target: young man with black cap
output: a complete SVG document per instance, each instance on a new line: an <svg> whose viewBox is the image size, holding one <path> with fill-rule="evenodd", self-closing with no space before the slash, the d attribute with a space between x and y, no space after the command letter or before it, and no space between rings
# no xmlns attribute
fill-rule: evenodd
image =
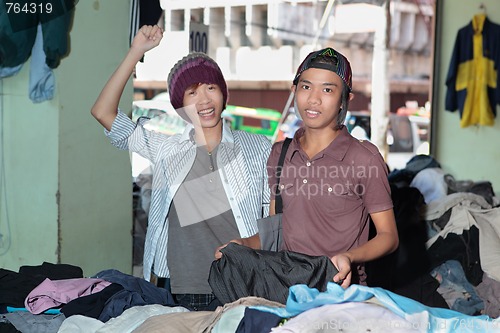
<svg viewBox="0 0 500 333"><path fill-rule="evenodd" d="M367 284L364 263L394 252L399 243L385 163L376 146L367 141L358 140L351 136L344 125L349 102L352 98L352 73L349 61L341 54L330 47L309 54L299 67L293 82L294 104L303 121L303 126L296 133L287 151L280 179L279 188L283 203L282 223L283 227L283 249L315 256L327 255L340 271L333 279L345 288L352 283ZM283 144L279 142L274 144L267 164L271 194L271 214L274 214L274 191L277 183L276 168ZM234 240L238 243L255 248L260 247L259 236ZM373 222L378 235L368 240L370 218ZM216 251L216 258L221 256Z"/></svg>
<svg viewBox="0 0 500 333"><path fill-rule="evenodd" d="M157 26L143 26L135 37L129 51L122 62L106 84L92 109L92 115L104 126L106 134L117 148L135 151L153 162L153 186L144 257L144 278L148 280L153 276L169 281L172 294L180 304L195 310L205 310L214 298L208 283L208 274L213 258L213 251L218 245L238 237L249 237L257 232L256 220L268 215L270 193L267 181L266 162L272 145L266 137L239 131L232 131L221 118L228 96L226 82L218 65L207 55L200 53L192 53L179 60L172 69L167 80L171 103L177 111L188 123L184 133L169 137L146 129L142 118L135 124L118 109L118 103L124 88L136 64L147 51L157 46L162 38L162 30Z"/></svg>

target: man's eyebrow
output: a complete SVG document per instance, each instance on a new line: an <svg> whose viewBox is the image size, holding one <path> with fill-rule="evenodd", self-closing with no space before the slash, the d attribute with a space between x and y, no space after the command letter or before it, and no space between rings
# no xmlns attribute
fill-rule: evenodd
<svg viewBox="0 0 500 333"><path fill-rule="evenodd" d="M321 84L321 85L326 86L338 86L338 84L334 82L324 82L322 83ZM299 82L311 84L314 84L310 81L305 79L300 79Z"/></svg>
<svg viewBox="0 0 500 333"><path fill-rule="evenodd" d="M322 85L327 86L338 86L338 84L333 82L325 82L323 83L322 84Z"/></svg>

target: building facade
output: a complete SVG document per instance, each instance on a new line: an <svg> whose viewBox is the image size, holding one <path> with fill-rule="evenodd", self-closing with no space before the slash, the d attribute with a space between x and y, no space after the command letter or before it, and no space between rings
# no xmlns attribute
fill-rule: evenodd
<svg viewBox="0 0 500 333"><path fill-rule="evenodd" d="M231 104L252 107L263 107L282 110L286 104L295 70L305 55L314 49L331 46L347 56L353 68L353 85L356 96L351 105L352 110L370 110L370 101L374 83L372 78L374 37L379 21L387 19L380 0L367 1L271 0L161 0L161 5L164 11L162 20L166 33L166 38L152 56L138 67L135 87L145 93L146 99L157 92L166 90L164 79L174 62L189 51L189 38L190 26L193 22L208 25L208 38L207 53L219 63L229 84ZM432 63L433 0L422 0L414 1L392 0L388 9L390 25L387 43L389 56L388 73L390 96L390 111L394 112L409 100L417 101L422 106L429 98ZM148 70L148 67L162 68L162 70Z"/></svg>

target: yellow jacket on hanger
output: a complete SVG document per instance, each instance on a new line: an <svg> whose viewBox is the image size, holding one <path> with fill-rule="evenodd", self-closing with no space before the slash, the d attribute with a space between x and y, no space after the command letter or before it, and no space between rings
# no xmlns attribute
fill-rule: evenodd
<svg viewBox="0 0 500 333"><path fill-rule="evenodd" d="M458 31L446 81L447 89L445 105L446 110L453 111L459 110L461 119L460 126L465 127L472 125L493 125L496 114L496 104L500 104L500 85L498 71L500 63L500 25L493 23L483 13L474 16L469 24Z"/></svg>

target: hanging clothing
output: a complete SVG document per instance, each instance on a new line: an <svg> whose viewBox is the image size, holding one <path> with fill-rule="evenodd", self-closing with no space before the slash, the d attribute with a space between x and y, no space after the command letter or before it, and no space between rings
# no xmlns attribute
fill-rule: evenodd
<svg viewBox="0 0 500 333"><path fill-rule="evenodd" d="M52 69L46 64L46 58L47 58L43 49L44 45L43 44L42 25L39 23L37 30L37 35L33 46L30 66L29 83L29 99L35 103L40 103L53 98L55 90L55 76Z"/></svg>
<svg viewBox="0 0 500 333"><path fill-rule="evenodd" d="M44 11L37 15L30 14L17 16L17 20L12 20L7 13L5 4L0 3L0 38L0 68L7 68L19 66L27 61L30 57L37 34L37 26L41 23L43 34L43 49L45 53L47 66L53 69L59 66L61 58L67 56L69 49L69 33L74 14L74 8L77 1L73 0L59 0L51 2L53 8L50 12Z"/></svg>
<svg viewBox="0 0 500 333"><path fill-rule="evenodd" d="M37 29L37 15L25 15L19 16L21 22L13 22L7 13L6 3L2 1L0 4L0 68L7 68L16 67L27 61L31 54L31 50L35 40Z"/></svg>
<svg viewBox="0 0 500 333"><path fill-rule="evenodd" d="M132 0L130 8L130 18L129 39L131 44L135 36L140 28L144 25L154 25L158 24L163 12L160 1L156 0Z"/></svg>
<svg viewBox="0 0 500 333"><path fill-rule="evenodd" d="M461 128L473 125L484 125L493 126L496 114L496 104L500 104L500 78L497 69L500 64L500 48L496 45L500 39L500 25L493 23L483 13L475 16L469 24L458 31L446 80L447 90L445 104L446 110L453 112L459 110L461 119L460 124Z"/></svg>
<svg viewBox="0 0 500 333"><path fill-rule="evenodd" d="M69 33L74 15L74 10L77 0L57 0L51 2L50 12L44 7L39 7L40 13L34 14L21 12L13 16L7 15L6 4L0 2L0 78L9 77L17 74L27 60L31 57L29 80L29 99L35 103L39 103L53 99L55 88L55 77L52 69L57 68L62 58L69 54Z"/></svg>

